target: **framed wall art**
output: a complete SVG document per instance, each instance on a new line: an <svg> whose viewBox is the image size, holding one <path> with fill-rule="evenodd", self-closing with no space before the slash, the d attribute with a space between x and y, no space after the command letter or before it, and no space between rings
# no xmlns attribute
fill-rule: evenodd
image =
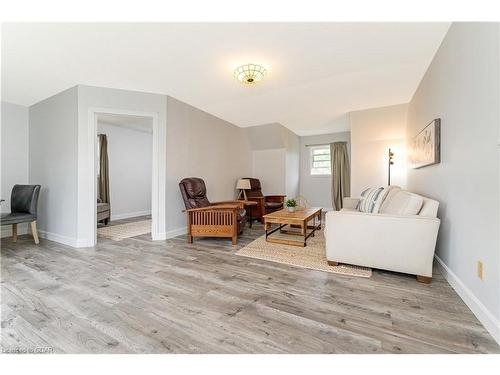
<svg viewBox="0 0 500 375"><path fill-rule="evenodd" d="M416 169L440 163L440 139L441 123L440 119L435 119L429 124L419 133L414 137L411 154L411 159L412 167Z"/></svg>

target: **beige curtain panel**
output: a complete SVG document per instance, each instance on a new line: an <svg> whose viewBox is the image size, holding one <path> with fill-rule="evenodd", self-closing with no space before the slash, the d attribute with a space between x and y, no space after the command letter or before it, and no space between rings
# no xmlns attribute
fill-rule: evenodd
<svg viewBox="0 0 500 375"><path fill-rule="evenodd" d="M332 187L332 206L334 210L340 210L343 206L343 198L350 196L350 167L347 146L347 142L336 142L330 144L331 165Z"/></svg>
<svg viewBox="0 0 500 375"><path fill-rule="evenodd" d="M98 196L102 203L110 203L109 184L109 166L108 159L107 142L107 138L105 134L99 134L99 167L98 190Z"/></svg>

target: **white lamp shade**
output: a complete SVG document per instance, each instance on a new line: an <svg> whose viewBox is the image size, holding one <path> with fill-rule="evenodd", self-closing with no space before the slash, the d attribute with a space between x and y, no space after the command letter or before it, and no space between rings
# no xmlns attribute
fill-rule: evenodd
<svg viewBox="0 0 500 375"><path fill-rule="evenodd" d="M250 182L248 179L239 179L237 182L236 189L243 189L247 190L251 189Z"/></svg>

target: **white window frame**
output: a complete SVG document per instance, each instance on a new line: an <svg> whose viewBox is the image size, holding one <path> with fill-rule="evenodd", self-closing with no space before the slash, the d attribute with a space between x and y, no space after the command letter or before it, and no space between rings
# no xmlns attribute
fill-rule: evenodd
<svg viewBox="0 0 500 375"><path fill-rule="evenodd" d="M317 177L327 177L331 176L331 167L328 172L329 173L313 173L314 169L313 164L313 156L314 150L323 149L328 149L328 150L330 154L330 147L329 143L324 145L310 146L309 155L309 172L310 176ZM331 153L330 155L330 164L331 162Z"/></svg>

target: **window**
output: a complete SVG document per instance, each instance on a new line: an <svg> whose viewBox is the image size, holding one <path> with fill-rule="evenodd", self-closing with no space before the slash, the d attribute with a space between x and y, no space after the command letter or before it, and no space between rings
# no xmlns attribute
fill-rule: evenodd
<svg viewBox="0 0 500 375"><path fill-rule="evenodd" d="M330 145L322 145L320 146L315 146L310 148L310 158L311 162L310 167L310 175L331 175L331 166Z"/></svg>

